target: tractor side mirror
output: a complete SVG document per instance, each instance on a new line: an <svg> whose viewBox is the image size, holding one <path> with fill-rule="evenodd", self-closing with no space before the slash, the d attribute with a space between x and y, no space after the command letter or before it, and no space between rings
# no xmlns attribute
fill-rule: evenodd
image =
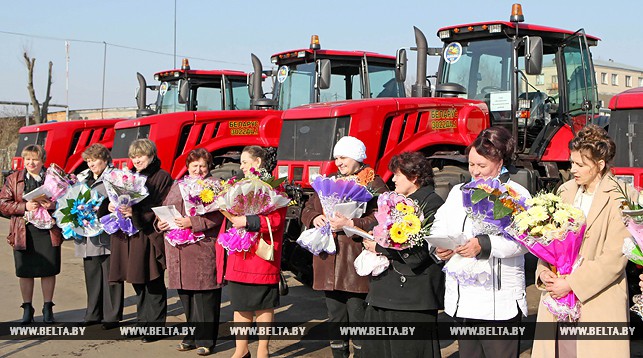
<svg viewBox="0 0 643 358"><path fill-rule="evenodd" d="M407 56L406 49L402 48L397 50L396 54L395 77L396 81L402 83L406 80L407 68Z"/></svg>
<svg viewBox="0 0 643 358"><path fill-rule="evenodd" d="M320 60L317 60L317 67L319 76L317 85L318 89L329 89L331 82L331 63L329 59L324 59Z"/></svg>
<svg viewBox="0 0 643 358"><path fill-rule="evenodd" d="M530 37L525 35L524 40L524 45L525 52L524 56L525 60L525 72L529 75L536 75L541 74L542 70L543 52L543 45L542 38L535 36Z"/></svg>
<svg viewBox="0 0 643 358"><path fill-rule="evenodd" d="M179 86L178 103L183 104L187 103L188 102L189 92L189 84L187 80L180 80Z"/></svg>

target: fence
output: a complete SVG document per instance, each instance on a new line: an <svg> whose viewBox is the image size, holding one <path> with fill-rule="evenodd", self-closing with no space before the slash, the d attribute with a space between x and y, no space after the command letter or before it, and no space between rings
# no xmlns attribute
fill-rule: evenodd
<svg viewBox="0 0 643 358"><path fill-rule="evenodd" d="M0 149L0 170L4 171L7 170L11 169L11 160L16 150L17 145L15 144L11 144L8 148L4 148ZM0 185L4 185L4 178L1 174L0 177Z"/></svg>

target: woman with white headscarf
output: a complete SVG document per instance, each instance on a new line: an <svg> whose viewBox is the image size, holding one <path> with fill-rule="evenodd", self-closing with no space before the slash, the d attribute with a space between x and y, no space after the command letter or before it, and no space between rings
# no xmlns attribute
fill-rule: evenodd
<svg viewBox="0 0 643 358"><path fill-rule="evenodd" d="M365 308L365 299L368 292L369 279L358 275L354 267L354 261L362 251L361 238L356 236L349 237L342 231L345 226L357 227L367 231L371 230L376 223L374 215L377 205L377 197L373 197L368 203L366 212L362 217L350 219L338 213L332 218L325 217L318 195L314 194L307 202L302 213L302 222L308 227L322 227L329 222L334 232L335 244L337 248L336 254L328 254L324 252L317 256L313 257L314 278L313 289L325 291L328 314L328 322L337 324L346 323L363 323ZM383 180L374 173L373 169L362 162L366 159L366 148L363 142L355 137L345 136L336 143L333 153L338 171L334 176L339 177L354 177L369 188L372 193L382 193L389 190ZM340 340L330 340L333 357L349 357L348 336ZM361 344L353 340L353 357L360 357Z"/></svg>

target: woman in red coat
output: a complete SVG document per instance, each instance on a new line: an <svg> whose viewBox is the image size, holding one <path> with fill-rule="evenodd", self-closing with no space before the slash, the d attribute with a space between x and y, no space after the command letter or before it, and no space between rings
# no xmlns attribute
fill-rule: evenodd
<svg viewBox="0 0 643 358"><path fill-rule="evenodd" d="M280 278L280 270L281 254L286 208L281 208L265 215L253 215L232 217L230 220L233 227L261 233L257 241L262 239L270 244L271 236L274 243L274 260L268 262L254 253L258 246L256 242L247 252L229 252L225 273L225 278L228 282L229 295L234 313L234 323L251 324L255 315L257 323L270 324L274 318L274 308L279 305L278 283ZM265 149L258 146L244 147L241 157L241 169L246 176L252 168L256 169L263 168L271 173L276 163L276 151L272 148ZM236 348L233 358L249 358L251 355L248 349L248 342L247 337L236 337ZM269 357L268 345L269 338L260 338L257 353L257 357Z"/></svg>

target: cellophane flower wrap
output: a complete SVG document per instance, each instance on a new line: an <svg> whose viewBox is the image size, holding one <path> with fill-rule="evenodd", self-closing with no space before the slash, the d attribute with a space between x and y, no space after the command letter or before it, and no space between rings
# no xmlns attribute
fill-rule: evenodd
<svg viewBox="0 0 643 358"><path fill-rule="evenodd" d="M625 238L622 250L623 254L631 261L638 265L643 265L643 193L639 192L632 188L628 188L627 184L620 182L610 175L610 179L614 182L616 189L621 195L617 200L619 200L623 220L629 232L633 236ZM633 296L634 305L629 309L638 314L643 320L643 299L640 293Z"/></svg>
<svg viewBox="0 0 643 358"><path fill-rule="evenodd" d="M77 180L73 175L69 175L64 172L64 170L57 165L52 163L48 169L47 167L45 178L42 186L50 201L55 202L66 193L69 189ZM24 216L26 221L32 224L39 229L51 229L54 224L54 220L46 209L42 207L38 207L35 211L27 211Z"/></svg>
<svg viewBox="0 0 643 358"><path fill-rule="evenodd" d="M584 214L581 210L563 202L560 197L552 193L542 193L526 201L528 209L516 215L508 231L512 237L521 243L538 258L550 264L557 275L562 276L570 274L580 264L579 253L586 227ZM565 297L554 299L548 295L542 302L559 321L574 322L580 318L580 302L571 290Z"/></svg>
<svg viewBox="0 0 643 358"><path fill-rule="evenodd" d="M359 180L355 177L332 177L318 176L313 181L311 185L317 194L321 204L324 215L328 218L333 218L335 214L337 204L352 203L349 207L351 212L347 217L351 218L361 217L364 213L366 203L373 198L366 185L361 184ZM326 252L333 255L337 252L332 230L328 222L325 226L318 228L311 228L304 231L297 240L298 244L309 251L314 255L318 255L322 252Z"/></svg>
<svg viewBox="0 0 643 358"><path fill-rule="evenodd" d="M373 238L381 247L397 250L402 250L423 245L424 237L428 236L430 227L428 223L430 218L425 218L422 210L414 200L396 192L390 191L379 195L377 202L379 208L375 214L377 224L373 230ZM364 250L355 260L354 265L358 274L362 276L372 275L377 276L386 270L389 266L390 262L383 256Z"/></svg>
<svg viewBox="0 0 643 358"><path fill-rule="evenodd" d="M521 196L509 183L502 183L497 177L488 179L479 179L465 184L461 187L463 204L468 217L473 224L473 235L485 235L506 236L506 229L511 223L512 215L525 210L525 197ZM471 257L465 257L455 254L444 266L443 271L454 278L461 284L482 286L490 289L492 273L488 260L481 260Z"/></svg>
<svg viewBox="0 0 643 358"><path fill-rule="evenodd" d="M121 230L129 236L135 235L138 231L133 225L131 219L123 216L118 208L122 206L131 207L146 198L149 194L148 190L145 184L147 177L144 175L132 172L126 169L114 169L108 173L103 177L103 181L107 195L111 203L118 209L114 212L100 218L102 224L105 232L113 234Z"/></svg>
<svg viewBox="0 0 643 358"><path fill-rule="evenodd" d="M195 216L200 215L217 210L216 203L216 198L223 190L226 186L226 182L212 178L193 178L188 175L178 181L178 185L183 199L185 210L188 216ZM184 245L198 242L206 236L202 233L194 233L190 227L183 229L174 229L165 233L165 239L171 246Z"/></svg>
<svg viewBox="0 0 643 358"><path fill-rule="evenodd" d="M85 183L76 183L67 190L66 193L57 200L57 210L53 213L56 220L56 224L61 228L64 239L82 239L86 237L93 237L98 235L103 232L103 228L98 218L97 214L104 197L93 191Z"/></svg>
<svg viewBox="0 0 643 358"><path fill-rule="evenodd" d="M225 188L217 198L215 206L221 211L226 211L235 216L264 215L269 213L277 209L288 206L291 200L286 194L282 185L283 179L276 179L269 175L264 171L253 171L245 178L234 181L230 181L230 186ZM236 252L245 252L249 250L256 241L258 236L258 232L249 232L243 228L236 229L233 227L218 236L218 241L226 250Z"/></svg>

